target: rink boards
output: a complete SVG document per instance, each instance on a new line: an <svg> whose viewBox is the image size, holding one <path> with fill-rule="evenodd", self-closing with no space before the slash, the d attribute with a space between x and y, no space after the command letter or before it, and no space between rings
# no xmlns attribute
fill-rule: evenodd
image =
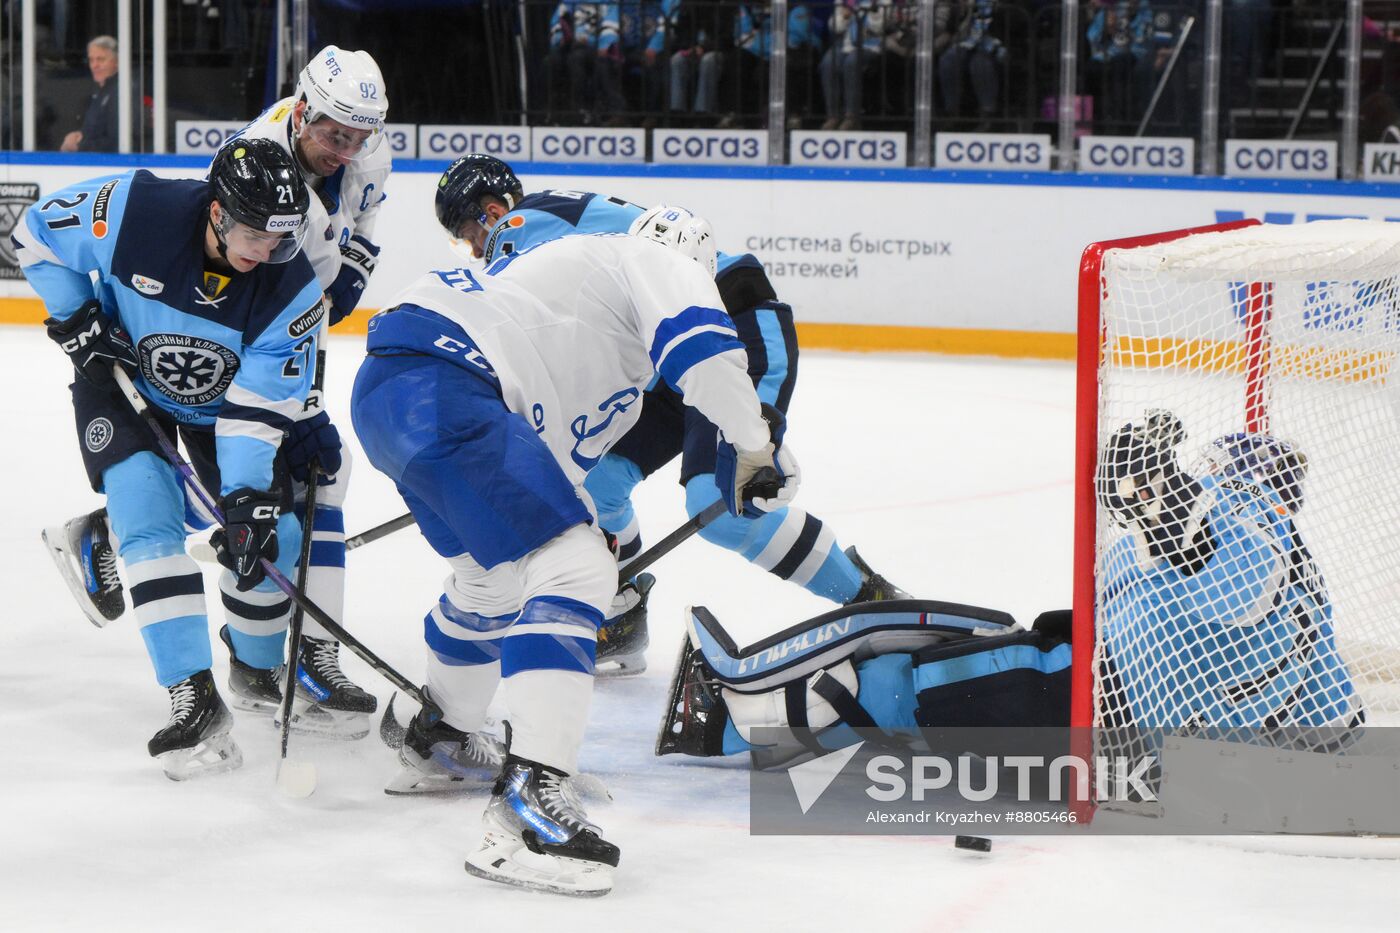
<svg viewBox="0 0 1400 933"><path fill-rule="evenodd" d="M516 164L527 192L547 188L602 192L646 205L672 201L702 212L713 222L724 252L751 252L763 260L780 296L794 306L805 346L873 350L898 349L1024 357L1072 359L1076 279L1082 248L1090 242L1249 217L1285 224L1333 216L1400 220L1400 186L1362 183L1147 176L801 167ZM24 204L81 179L141 166L168 177L198 177L205 167L202 158L182 156L135 157L0 153L0 318L0 322L38 322L44 313L13 263L8 231ZM463 264L437 226L431 204L442 161L397 161L374 236L384 249L363 303L368 310L383 307L419 273ZM368 314L361 312L347 326L362 329Z"/></svg>

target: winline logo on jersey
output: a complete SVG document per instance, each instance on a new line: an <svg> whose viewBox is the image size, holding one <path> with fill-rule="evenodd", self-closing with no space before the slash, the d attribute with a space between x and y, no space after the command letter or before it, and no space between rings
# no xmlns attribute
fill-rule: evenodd
<svg viewBox="0 0 1400 933"><path fill-rule="evenodd" d="M751 729L750 828L753 834L974 835L1328 833L1400 833L1400 796L1393 791L1400 768L1400 730L1372 729L1360 737L1355 730L1179 730L1027 728L964 728L879 730L842 728L822 731L774 728Z"/></svg>

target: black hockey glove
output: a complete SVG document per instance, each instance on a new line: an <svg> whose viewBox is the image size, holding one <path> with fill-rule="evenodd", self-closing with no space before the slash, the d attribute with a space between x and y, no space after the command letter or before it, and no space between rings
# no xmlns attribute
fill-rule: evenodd
<svg viewBox="0 0 1400 933"><path fill-rule="evenodd" d="M310 460L318 457L322 484L329 482L329 478L338 472L342 465L342 445L339 433L324 411L309 419L293 422L283 443L284 456L291 476L303 484L307 482Z"/></svg>
<svg viewBox="0 0 1400 933"><path fill-rule="evenodd" d="M235 490L222 497L219 504L225 519L225 527L215 531L211 538L219 562L238 576L236 586L239 591L247 591L258 585L266 576L260 561L261 557L274 562L278 556L277 525L280 514L279 496L272 492L255 490L245 487Z"/></svg>
<svg viewBox="0 0 1400 933"><path fill-rule="evenodd" d="M83 378L102 389L115 389L112 367L114 363L121 363L129 372L135 372L140 366L135 350L127 333L106 313L98 299L86 301L67 321L49 317L45 322L47 333L67 354L74 367Z"/></svg>
<svg viewBox="0 0 1400 933"><path fill-rule="evenodd" d="M794 496L800 481L800 468L791 452L783 443L785 418L781 411L765 402L762 406L762 414L770 429L771 442L758 451L740 451L721 437L716 454L715 481L730 513L737 516L742 514L752 518L783 508Z"/></svg>
<svg viewBox="0 0 1400 933"><path fill-rule="evenodd" d="M327 291L331 301L329 308L329 323L333 327L354 311L376 266L380 247L359 236L354 236L347 245L341 247L341 267L336 279Z"/></svg>

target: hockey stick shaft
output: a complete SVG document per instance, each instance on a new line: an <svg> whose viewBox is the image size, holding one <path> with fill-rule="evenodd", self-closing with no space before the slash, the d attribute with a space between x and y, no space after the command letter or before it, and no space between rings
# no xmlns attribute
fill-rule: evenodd
<svg viewBox="0 0 1400 933"><path fill-rule="evenodd" d="M261 557L260 562L268 579L309 616L393 685L419 702L426 702L421 690L344 629L320 607L300 593L271 561ZM199 480L192 467L179 453L149 410L147 403L121 365L113 365L114 376L129 404L146 421L165 457L182 476L188 486L221 526L226 524L222 511Z"/></svg>
<svg viewBox="0 0 1400 933"><path fill-rule="evenodd" d="M359 547L377 540L404 528L414 525L416 521L412 513L406 513L347 539L345 545L347 550L352 550Z"/></svg>
<svg viewBox="0 0 1400 933"><path fill-rule="evenodd" d="M281 704L280 756L283 760L287 759L293 701L299 663L299 652L304 611L299 604L291 617L288 638L288 658ZM306 595L312 542L315 524L317 490L320 471L318 458L313 457L308 465L303 527L303 534L298 571L297 589L302 595Z"/></svg>
<svg viewBox="0 0 1400 933"><path fill-rule="evenodd" d="M711 505L641 554L620 571L620 584L626 581L648 567L724 513L725 509L724 501L720 500ZM347 550L352 550L415 524L415 519L410 512L398 517L345 540Z"/></svg>
<svg viewBox="0 0 1400 933"><path fill-rule="evenodd" d="M645 551L619 571L619 587L667 554L686 540L726 512L726 505L722 499L713 503Z"/></svg>

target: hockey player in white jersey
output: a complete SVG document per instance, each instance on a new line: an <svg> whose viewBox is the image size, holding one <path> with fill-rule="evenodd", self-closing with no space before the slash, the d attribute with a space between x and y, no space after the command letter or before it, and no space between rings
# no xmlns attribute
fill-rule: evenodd
<svg viewBox="0 0 1400 933"><path fill-rule="evenodd" d="M775 508L790 500L797 485L797 466L782 442L782 416L762 405L747 374L747 356L706 269L657 243L626 235L571 236L505 257L478 274L464 268L429 273L400 295L393 307L373 318L351 405L355 428L370 461L394 480L428 541L453 569L444 593L425 618L430 696L438 707L415 717L402 752L405 763L429 771L454 767L497 778L481 844L467 857L467 871L493 880L573 895L600 895L610 890L619 852L587 818L564 778L575 771L591 696L598 628L613 599L618 572L583 483L588 471L636 420L643 390L658 375L721 429L716 482L730 510ZM497 683L503 684L508 720L506 748L480 733Z"/></svg>
<svg viewBox="0 0 1400 933"><path fill-rule="evenodd" d="M718 253L712 229L682 208L666 205L645 209L620 198L587 192L548 189L527 194L511 167L496 157L478 153L455 159L440 178L434 206L442 228L487 263L554 238L580 233L641 232L663 240L686 241L707 252L718 290L749 357L751 376L761 400L786 413L796 387L800 355L792 308L780 300L756 256ZM636 428L591 470L586 486L598 507L601 526L617 537L619 559L624 565L642 551L640 528L631 499L635 486L679 456L687 512L694 517L714 502L715 427L686 406L665 382L648 388ZM701 529L700 538L733 551L769 573L842 605L905 597L905 593L875 571L851 548L842 547L832 526L802 509L785 509L759 516L722 516ZM649 638L645 616L653 575L641 572L621 587L599 641L599 675L639 673L645 669Z"/></svg>
<svg viewBox="0 0 1400 933"><path fill-rule="evenodd" d="M236 138L270 140L290 155L312 195L304 248L328 301L321 334L354 311L380 252L373 234L391 163L390 153L383 144L388 102L380 70L369 53L328 46L311 58L301 73L295 95L277 102L236 134ZM336 619L343 619L345 558L343 506L352 464L324 407L322 393L324 355L322 351L315 384L302 415L289 428L283 450L293 479L297 481L296 512L302 514L309 463L315 457L321 470L307 595ZM369 733L369 718L377 706L376 698L349 679L339 667L338 643L313 620L308 618L298 647L298 696L293 713L296 731L358 739ZM122 615L126 604L104 510L71 520L53 540L74 542L66 552L50 549L74 592L87 594L78 601L90 619L99 626ZM219 633L230 650L232 702L237 708L272 715L280 705L282 674L246 666L233 653L229 631ZM194 527L207 526L208 516L191 515Z"/></svg>

